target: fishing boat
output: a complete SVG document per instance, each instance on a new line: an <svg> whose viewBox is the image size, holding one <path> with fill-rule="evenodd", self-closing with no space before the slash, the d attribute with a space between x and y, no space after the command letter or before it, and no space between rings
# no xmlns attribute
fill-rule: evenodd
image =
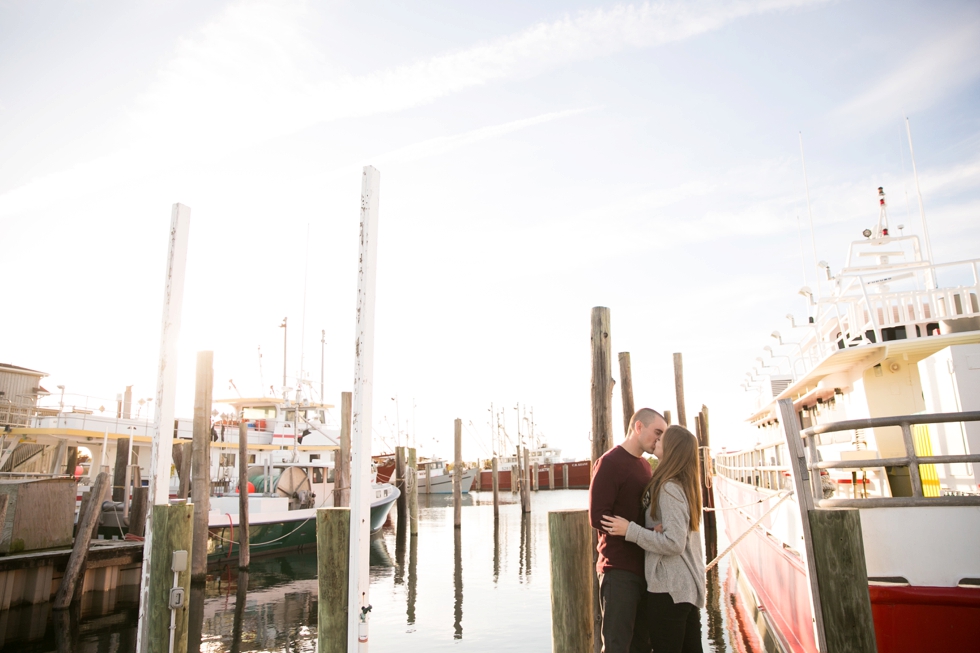
<svg viewBox="0 0 980 653"><path fill-rule="evenodd" d="M859 511L874 634L880 653L977 650L980 640L980 386L980 259L934 264L928 241L913 235L894 235L889 228L884 190L879 188L878 223L849 245L846 267L835 273L822 261L824 292L802 288L811 314L800 326L789 316L792 332L786 339L776 330L743 387L757 397L748 422L756 429L738 450L724 450L716 456L715 499L730 541L734 542L733 585L741 589L736 605L747 605L743 623L758 625L755 637L769 650L799 652L820 650L822 623L816 618L814 576L809 565L803 515L809 505L815 508L855 508ZM801 462L789 452L805 445L807 462Z"/></svg>
<svg viewBox="0 0 980 653"><path fill-rule="evenodd" d="M311 547L315 549L316 537L316 509L334 506L334 470L332 464L314 461L305 463L291 462L272 463L262 466L253 466L248 469L249 497L248 503L249 541L251 555L279 554L285 551ZM238 544L236 532L239 527L239 487L234 493L211 498L209 516L208 560L211 565L238 555ZM387 483L372 483L371 512L370 528L372 533L380 531L392 506L400 494L398 489Z"/></svg>
<svg viewBox="0 0 980 653"><path fill-rule="evenodd" d="M452 494L452 471L448 470L446 461L438 458L420 460L417 464L417 477L418 481L417 490L418 494ZM377 480L388 482L395 473L396 464L394 455L389 454L373 457L377 468ZM468 493L471 489L478 472L476 468L464 468L461 480L461 493Z"/></svg>

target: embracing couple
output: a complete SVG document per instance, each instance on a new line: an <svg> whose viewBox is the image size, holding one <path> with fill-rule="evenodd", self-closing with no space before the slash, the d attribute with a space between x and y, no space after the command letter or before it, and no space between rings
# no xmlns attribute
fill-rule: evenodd
<svg viewBox="0 0 980 653"><path fill-rule="evenodd" d="M682 426L667 426L662 414L645 407L632 416L625 441L604 454L595 464L589 494L589 514L592 527L598 530L598 573L602 619L603 653L701 653L700 609L705 606L705 566L700 537L701 503L697 438ZM653 473L643 454L654 454L659 461Z"/></svg>

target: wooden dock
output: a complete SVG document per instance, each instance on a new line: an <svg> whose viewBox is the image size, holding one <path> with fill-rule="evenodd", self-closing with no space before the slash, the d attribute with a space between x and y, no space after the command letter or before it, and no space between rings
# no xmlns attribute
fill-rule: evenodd
<svg viewBox="0 0 980 653"><path fill-rule="evenodd" d="M42 604L52 600L59 587L71 553L71 548L51 550L9 555L0 557L0 611L20 605ZM144 543L115 540L92 540L82 579L76 592L83 594L100 591L105 592L125 586L139 586Z"/></svg>

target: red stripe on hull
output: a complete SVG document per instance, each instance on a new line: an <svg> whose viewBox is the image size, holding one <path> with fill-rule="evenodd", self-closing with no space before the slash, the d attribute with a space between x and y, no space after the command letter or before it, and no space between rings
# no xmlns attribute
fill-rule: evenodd
<svg viewBox="0 0 980 653"><path fill-rule="evenodd" d="M875 625L878 653L920 653L924 651L980 651L980 588L887 586L870 585L869 589Z"/></svg>

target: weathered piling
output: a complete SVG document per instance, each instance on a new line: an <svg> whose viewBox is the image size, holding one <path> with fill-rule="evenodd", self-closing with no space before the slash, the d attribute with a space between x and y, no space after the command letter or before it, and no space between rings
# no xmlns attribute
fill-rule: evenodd
<svg viewBox="0 0 980 653"><path fill-rule="evenodd" d="M416 448L412 447L408 449L408 462L406 472L406 479L411 479L407 484L409 491L408 507L410 522L410 533L413 537L418 535L418 525L419 521L418 512L417 471L417 457Z"/></svg>
<svg viewBox="0 0 980 653"><path fill-rule="evenodd" d="M191 464L193 453L193 441L182 441L173 445L173 452L174 464L178 474L178 487L177 498L183 500L187 500L189 496L191 475Z"/></svg>
<svg viewBox="0 0 980 653"><path fill-rule="evenodd" d="M563 482L563 488L568 490L569 486L569 469L567 464L562 466Z"/></svg>
<svg viewBox="0 0 980 653"><path fill-rule="evenodd" d="M665 410L664 413L664 418L667 425L671 425L672 423L672 414L670 410Z"/></svg>
<svg viewBox="0 0 980 653"><path fill-rule="evenodd" d="M677 423L682 426L687 427L685 402L684 395L683 366L682 353L673 353L673 359L677 416Z"/></svg>
<svg viewBox="0 0 980 653"><path fill-rule="evenodd" d="M238 530L239 552L239 570L248 570L250 563L249 527L248 502L249 494L247 472L248 467L247 440L247 424L243 418L239 423L238 458L238 465L239 477L238 481L239 501L239 526Z"/></svg>
<svg viewBox="0 0 980 653"><path fill-rule="evenodd" d="M704 515L706 558L713 559L717 553L717 529L716 516L714 510L713 479L712 462L710 450L710 436L707 406L703 405L697 417L699 446L701 467L701 481L702 503L705 510Z"/></svg>
<svg viewBox="0 0 980 653"><path fill-rule="evenodd" d="M408 491L405 474L406 472L406 455L404 446L397 446L395 450L395 461L394 484L399 489L400 493L396 502L398 523L401 524L407 520Z"/></svg>
<svg viewBox="0 0 980 653"><path fill-rule="evenodd" d="M496 455L492 459L492 481L493 501L494 515L495 519L499 517L499 482L498 459Z"/></svg>
<svg viewBox="0 0 980 653"><path fill-rule="evenodd" d="M454 527L459 528L461 524L461 488L463 469L461 447L461 419L457 418L454 422L454 455L453 476L452 480L453 486L454 520Z"/></svg>
<svg viewBox="0 0 980 653"><path fill-rule="evenodd" d="M207 565L208 520L210 488L210 463L209 459L210 447L212 393L213 387L213 351L201 351L197 353L196 370L195 395L193 421L192 499L194 506L193 543L191 569L191 583L203 583L206 577Z"/></svg>
<svg viewBox="0 0 980 653"><path fill-rule="evenodd" d="M591 591L593 570L590 542L590 527L587 510L550 511L548 515L551 570L551 592L553 653L586 653L593 648L595 628L593 617L593 595Z"/></svg>
<svg viewBox="0 0 980 653"><path fill-rule="evenodd" d="M149 488L138 485L133 488L132 503L132 509L129 518L129 534L139 537L145 537L145 526L148 509L148 498Z"/></svg>
<svg viewBox="0 0 980 653"><path fill-rule="evenodd" d="M591 385L592 429L592 466L610 447L612 440L612 396L610 322L610 310L605 307L593 307L591 315L591 360L592 364ZM592 562L589 573L592 578L592 618L589 622L593 641L593 652L599 653L602 647L601 636L601 617L599 597L599 585L596 573L598 534L591 528L591 540Z"/></svg>
<svg viewBox="0 0 980 653"><path fill-rule="evenodd" d="M619 352L618 357L620 376L621 393L624 424L624 433L628 436L629 428L629 423L635 411L632 384L630 352Z"/></svg>
<svg viewBox="0 0 980 653"><path fill-rule="evenodd" d="M524 446L523 453L523 469L521 495L523 512L527 513L531 512L530 484L530 475L529 452L528 448Z"/></svg>
<svg viewBox="0 0 980 653"><path fill-rule="evenodd" d="M540 479L539 464L535 462L531 464L531 470L533 490L536 492L540 490Z"/></svg>
<svg viewBox="0 0 980 653"><path fill-rule="evenodd" d="M550 463L548 467L548 490L555 490L555 482L554 467L554 463Z"/></svg>
<svg viewBox="0 0 980 653"><path fill-rule="evenodd" d="M350 507L350 490L351 480L350 471L352 396L352 392L341 392L341 428L340 447L335 459L335 494L334 507Z"/></svg>
<svg viewBox="0 0 980 653"><path fill-rule="evenodd" d="M68 607L74 597L76 586L85 565L88 554L91 540L98 526L102 509L102 503L108 494L110 482L107 472L100 472L90 493L90 497L84 514L80 516L78 529L73 545L72 551L53 605L54 609L64 609ZM3 512L6 513L6 501L4 501ZM5 494L4 499L8 498Z"/></svg>
<svg viewBox="0 0 980 653"><path fill-rule="evenodd" d="M116 453L113 472L111 499L115 502L121 502L126 500L128 490L125 486L124 480L130 460L130 450L129 441L121 438L116 440Z"/></svg>
<svg viewBox="0 0 980 653"><path fill-rule="evenodd" d="M518 492L520 483L520 476L519 471L521 465L515 464L511 466L510 475L510 489L512 494L516 494Z"/></svg>
<svg viewBox="0 0 980 653"><path fill-rule="evenodd" d="M150 653L167 652L170 638L174 640L173 653L187 653L187 631L189 614L186 599L181 607L171 611L169 606L170 592L175 585L175 573L173 569L174 553L180 551L190 554L192 539L193 505L186 503L168 505L153 505L150 523L153 530L151 545L151 579L147 604L141 607L149 620L148 643ZM177 585L183 588L185 598L190 594L190 568L177 574Z"/></svg>
<svg viewBox="0 0 980 653"><path fill-rule="evenodd" d="M350 509L345 507L323 508L317 510L318 598L318 623L317 627L318 649L321 653L346 653L348 641L348 602L350 527Z"/></svg>

